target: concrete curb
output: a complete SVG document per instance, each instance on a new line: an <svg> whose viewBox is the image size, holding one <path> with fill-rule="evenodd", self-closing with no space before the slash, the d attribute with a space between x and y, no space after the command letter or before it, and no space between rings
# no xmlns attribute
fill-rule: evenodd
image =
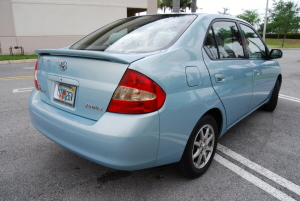
<svg viewBox="0 0 300 201"><path fill-rule="evenodd" d="M34 63L38 60L36 59L26 59L22 60L12 60L0 61L0 65L3 64L12 64L27 63Z"/></svg>

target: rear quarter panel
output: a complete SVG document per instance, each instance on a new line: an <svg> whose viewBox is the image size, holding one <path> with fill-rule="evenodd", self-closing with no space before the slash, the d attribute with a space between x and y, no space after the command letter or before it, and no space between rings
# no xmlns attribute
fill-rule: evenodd
<svg viewBox="0 0 300 201"><path fill-rule="evenodd" d="M181 158L190 135L200 118L209 110L213 108L218 108L224 115L224 109L218 97L212 87L208 71L203 61L201 49L206 30L200 23L196 23L178 40L176 44L169 49L135 62L128 67L146 75L160 85L167 95L164 105L159 111L160 125L160 139L157 160L154 166L165 165L163 164L178 162ZM192 67L190 66L199 68L200 76L199 85L191 87L187 85L187 77L185 71L186 67Z"/></svg>

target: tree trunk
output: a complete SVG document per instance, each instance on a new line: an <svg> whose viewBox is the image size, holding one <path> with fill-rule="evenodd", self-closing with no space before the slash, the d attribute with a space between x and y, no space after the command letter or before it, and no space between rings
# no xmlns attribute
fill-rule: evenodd
<svg viewBox="0 0 300 201"><path fill-rule="evenodd" d="M197 1L198 0L192 0L191 11L192 12L196 12L196 9L197 5L196 7Z"/></svg>
<svg viewBox="0 0 300 201"><path fill-rule="evenodd" d="M282 42L282 46L280 47L283 47L287 33L288 32L285 32L284 37Z"/></svg>
<svg viewBox="0 0 300 201"><path fill-rule="evenodd" d="M287 21L287 26L284 31L284 39L283 37L282 47L283 47L286 37L287 34L290 29L289 28L290 20Z"/></svg>

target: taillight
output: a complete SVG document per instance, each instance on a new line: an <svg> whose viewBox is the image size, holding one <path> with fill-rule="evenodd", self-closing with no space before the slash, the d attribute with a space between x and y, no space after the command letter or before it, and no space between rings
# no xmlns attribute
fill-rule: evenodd
<svg viewBox="0 0 300 201"><path fill-rule="evenodd" d="M136 114L147 113L155 111L161 108L165 100L166 96L165 92L152 80L144 75L136 71L128 69L130 70L127 70L115 92L112 98L108 107L107 111L111 112L132 114Z"/></svg>
<svg viewBox="0 0 300 201"><path fill-rule="evenodd" d="M38 65L38 61L37 61L35 66L34 75L34 82L36 89L39 89L37 77Z"/></svg>

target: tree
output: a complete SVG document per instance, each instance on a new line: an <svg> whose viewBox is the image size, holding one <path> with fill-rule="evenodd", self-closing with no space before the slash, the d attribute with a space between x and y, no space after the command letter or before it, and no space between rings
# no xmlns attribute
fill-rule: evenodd
<svg viewBox="0 0 300 201"><path fill-rule="evenodd" d="M186 8L190 8L189 9L191 8L191 4L190 0L180 0L180 11L182 12L186 12Z"/></svg>
<svg viewBox="0 0 300 201"><path fill-rule="evenodd" d="M297 21L296 25L295 26L295 33L299 33L300 31L300 16L298 16L296 21Z"/></svg>
<svg viewBox="0 0 300 201"><path fill-rule="evenodd" d="M224 8L223 6L223 12L218 11L219 14L228 15L230 15L230 13L226 12L230 10L228 7Z"/></svg>
<svg viewBox="0 0 300 201"><path fill-rule="evenodd" d="M184 12L186 12L186 8L188 8L190 11L192 7L192 2L193 4L192 0L180 0L180 6L181 10L179 11Z"/></svg>
<svg viewBox="0 0 300 201"><path fill-rule="evenodd" d="M296 25L295 26L295 33L299 33L300 31L300 16L298 16L296 21L297 21Z"/></svg>
<svg viewBox="0 0 300 201"><path fill-rule="evenodd" d="M276 33L276 29L272 23L269 23L269 21L267 21L266 33ZM257 31L261 33L263 32L264 27L264 23L259 24L259 27Z"/></svg>
<svg viewBox="0 0 300 201"><path fill-rule="evenodd" d="M159 8L164 11L165 14L166 9L168 9L169 8L172 12L173 6L173 0L159 0L157 1L158 5L158 9ZM180 0L180 12L186 12L187 7L190 11L191 10L193 2L192 0ZM197 7L196 8L197 10Z"/></svg>
<svg viewBox="0 0 300 201"><path fill-rule="evenodd" d="M173 5L173 0L159 0L157 1L158 5L158 9L159 8L164 11L164 14L167 8L172 9Z"/></svg>
<svg viewBox="0 0 300 201"><path fill-rule="evenodd" d="M254 26L259 24L260 22L259 14L257 10L244 10L244 12L242 14L238 15L237 16L237 17L242 19L248 22L252 25Z"/></svg>
<svg viewBox="0 0 300 201"><path fill-rule="evenodd" d="M277 2L274 0L273 7L270 11L269 9L272 26L276 29L278 34L282 33L284 36L282 43L282 47L283 47L286 36L288 32L298 32L299 26L299 19L298 15L300 8L299 8L297 3L291 1L285 2L282 0L280 0Z"/></svg>

